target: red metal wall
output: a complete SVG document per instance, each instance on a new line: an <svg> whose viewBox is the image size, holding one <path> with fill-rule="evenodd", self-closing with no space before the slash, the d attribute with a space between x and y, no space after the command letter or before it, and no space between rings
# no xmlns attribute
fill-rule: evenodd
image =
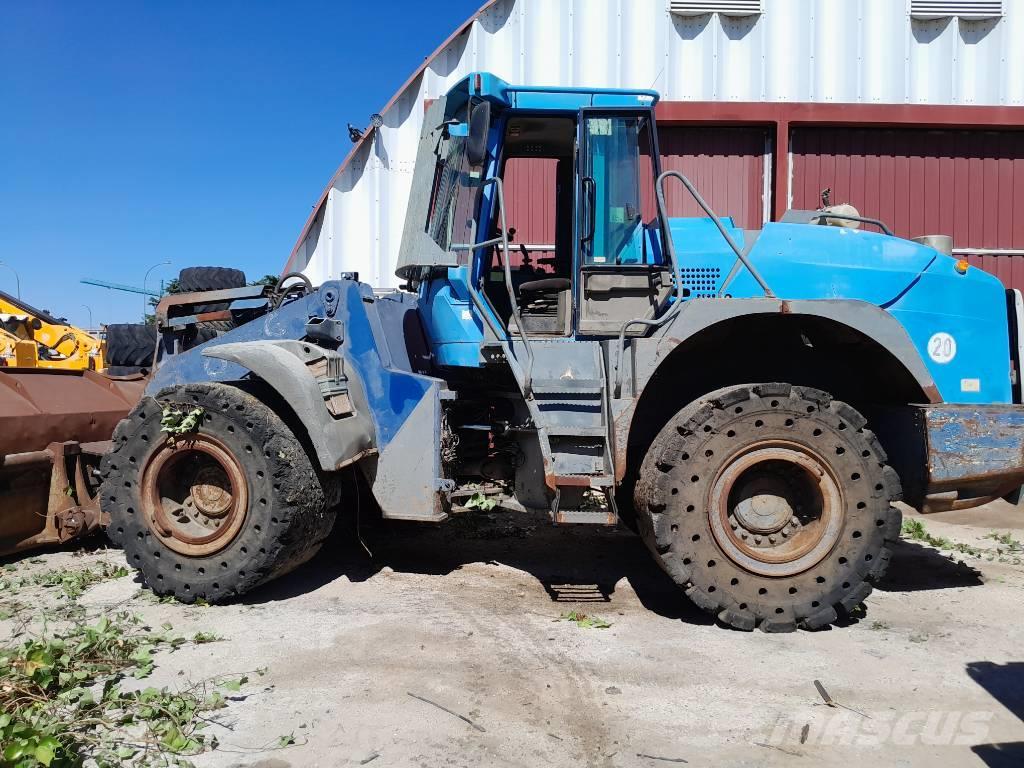
<svg viewBox="0 0 1024 768"><path fill-rule="evenodd" d="M555 208L557 160L545 158L514 158L507 161L503 177L504 190L506 198L506 220L509 227L517 229L515 239L516 243L553 244L555 240Z"/></svg>
<svg viewBox="0 0 1024 768"><path fill-rule="evenodd" d="M792 135L792 208L813 209L820 205L820 191L831 186L833 203L850 202L865 216L882 219L900 236L910 237L928 234L952 234L955 248L994 249L1024 249L1024 133L1012 131L975 131L851 128L794 128ZM1014 256L985 261L983 269L1013 270L1016 287L1024 287Z"/></svg>
<svg viewBox="0 0 1024 768"><path fill-rule="evenodd" d="M557 160L548 158L526 158L509 158L504 169L503 180L506 208L506 221L509 229L516 229L510 261L513 267L522 266L522 252L513 246L519 244L542 245L554 245L556 234L556 180ZM531 249L530 254L534 260L554 256L554 249ZM538 264L534 261L533 266L542 271L550 271L551 267Z"/></svg>
<svg viewBox="0 0 1024 768"><path fill-rule="evenodd" d="M680 170L691 179L717 214L733 216L738 226L757 229L763 224L766 133L765 128L690 126L659 126L659 136L662 170ZM508 162L504 175L508 225L517 229L516 243L550 244L554 242L555 224L554 219L555 173L556 161L537 158L515 158ZM678 182L670 181L666 185L666 202L670 216L699 216L704 214ZM645 220L653 218L655 211L651 186L644 190L643 213Z"/></svg>
<svg viewBox="0 0 1024 768"><path fill-rule="evenodd" d="M1024 291L1024 256L1020 255L1000 254L970 254L966 256L970 264L998 276L1005 287L1018 289Z"/></svg>
<svg viewBox="0 0 1024 768"><path fill-rule="evenodd" d="M721 216L732 216L738 226L750 229L760 228L763 223L765 155L767 139L766 129L757 127L684 126L660 125L659 136L662 170L678 170L688 177L716 213ZM678 182L670 180L666 182L666 204L670 216L704 216L691 196Z"/></svg>

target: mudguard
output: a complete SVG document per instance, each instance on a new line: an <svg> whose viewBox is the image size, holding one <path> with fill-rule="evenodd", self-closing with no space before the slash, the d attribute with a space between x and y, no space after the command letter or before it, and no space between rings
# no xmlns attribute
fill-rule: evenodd
<svg viewBox="0 0 1024 768"><path fill-rule="evenodd" d="M636 391L641 391L662 360L679 344L718 323L735 318L759 315L798 315L825 318L847 326L871 338L899 360L916 381L930 403L942 401L934 380L919 351L901 323L889 313L866 301L845 299L833 300L784 300L773 298L749 298L724 301L716 299L695 299L688 301L675 318L664 326L652 338L635 341Z"/></svg>
<svg viewBox="0 0 1024 768"><path fill-rule="evenodd" d="M255 375L273 389L289 404L307 432L322 470L331 471L355 462L366 475L385 517L434 521L446 517L442 492L450 484L443 479L439 452L441 399L446 396L444 381L416 372L421 341L417 335L415 298L407 295L375 296L368 285L345 279L327 282L314 291L202 345L163 357L147 388L147 394L193 382L239 383ZM303 339L320 339L325 345L309 342Z"/></svg>
<svg viewBox="0 0 1024 768"><path fill-rule="evenodd" d="M351 368L345 369L343 356L337 352L294 340L279 341L251 341L224 344L203 349L202 355L235 363L249 370L275 389L293 410L306 429L322 468L329 471L343 467L376 450L376 428L367 406L365 394L360 378ZM314 376L314 369L321 372L320 377Z"/></svg>

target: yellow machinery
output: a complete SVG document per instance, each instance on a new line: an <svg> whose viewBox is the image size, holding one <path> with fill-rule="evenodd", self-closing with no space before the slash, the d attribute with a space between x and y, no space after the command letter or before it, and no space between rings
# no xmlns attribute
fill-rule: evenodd
<svg viewBox="0 0 1024 768"><path fill-rule="evenodd" d="M88 333L0 291L0 557L41 546L61 544L94 530L103 522L98 503L97 477L100 458L109 448L112 430L138 400L146 381L143 375L111 376L99 371L105 368L105 343Z"/></svg>
<svg viewBox="0 0 1024 768"><path fill-rule="evenodd" d="M5 293L0 290L0 361L10 367L33 367L72 370L92 369L97 370L104 368L103 342L83 330L68 324Z"/></svg>
<svg viewBox="0 0 1024 768"><path fill-rule="evenodd" d="M9 331L0 322L0 366L17 367L38 367L39 360L38 345L33 339L25 339Z"/></svg>

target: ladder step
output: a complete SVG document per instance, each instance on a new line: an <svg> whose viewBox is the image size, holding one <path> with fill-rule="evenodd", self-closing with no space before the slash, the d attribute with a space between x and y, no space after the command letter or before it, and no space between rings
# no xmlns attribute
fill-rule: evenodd
<svg viewBox="0 0 1024 768"><path fill-rule="evenodd" d="M532 391L536 394L601 394L603 390L603 382L598 379L583 379L562 378L558 379L534 379L531 383Z"/></svg>
<svg viewBox="0 0 1024 768"><path fill-rule="evenodd" d="M616 525L618 521L615 511L610 508L566 509L560 509L554 516L554 524L592 524L610 526Z"/></svg>
<svg viewBox="0 0 1024 768"><path fill-rule="evenodd" d="M608 434L605 426L586 426L564 425L552 425L546 427L545 430L550 436L567 436L590 437L604 437Z"/></svg>
<svg viewBox="0 0 1024 768"><path fill-rule="evenodd" d="M555 475L551 478L558 487L606 487L614 484L614 478L610 475L599 473L589 474Z"/></svg>

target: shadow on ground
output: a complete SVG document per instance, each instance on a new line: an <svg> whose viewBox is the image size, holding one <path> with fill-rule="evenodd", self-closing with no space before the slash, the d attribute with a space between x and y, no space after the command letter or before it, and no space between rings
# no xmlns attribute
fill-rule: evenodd
<svg viewBox="0 0 1024 768"><path fill-rule="evenodd" d="M892 557L885 576L877 586L880 590L892 592L904 592L978 586L983 584L980 571L962 562L951 559L937 550L912 541L900 540L893 548Z"/></svg>
<svg viewBox="0 0 1024 768"><path fill-rule="evenodd" d="M373 557L360 545L354 522L341 521L319 554L307 566L242 598L245 603L262 603L302 595L342 576L357 582L367 580L386 566L396 571L429 575L446 575L470 563L499 563L532 574L543 586L554 603L608 603L616 585L623 578L628 580L644 607L664 617L699 624L711 624L715 620L688 601L655 562L639 538L628 531L586 526L553 527L546 517L512 513L487 513L473 512L436 526L376 520L359 531ZM901 541L895 547L888 571L878 589L899 592L983 585L979 571L916 543ZM857 622L853 617L841 624Z"/></svg>
<svg viewBox="0 0 1024 768"><path fill-rule="evenodd" d="M532 575L543 586L553 603L608 603L619 581L626 578L645 608L666 618L707 625L716 621L692 604L656 564L639 537L623 529L609 529L593 526L553 526L545 515L476 512L463 514L439 526L374 519L357 529L354 519L341 519L319 554L305 566L239 599L245 604L257 604L300 596L344 576L355 583L367 580L387 566L393 571L442 576L473 563L499 563ZM910 540L896 543L886 576L878 586L882 591L903 592L983 585L980 571ZM105 536L93 536L57 549L94 551L106 545ZM35 557L42 552L34 551L3 559L8 562ZM857 616L841 618L839 626L856 623Z"/></svg>
<svg viewBox="0 0 1024 768"><path fill-rule="evenodd" d="M1001 664L986 662L970 662L966 668L968 676L988 692L991 696L1020 720L1024 721L1024 662L1012 662ZM1024 740L1015 742L990 743L973 746L972 751L990 768L1018 767L1024 765Z"/></svg>
<svg viewBox="0 0 1024 768"><path fill-rule="evenodd" d="M639 538L628 531L585 526L555 528L546 517L514 513L470 513L438 526L380 520L360 530L363 539L373 555L369 556L357 538L354 524L340 521L330 539L309 565L242 598L245 603L260 603L284 599L306 593L342 576L356 582L365 581L385 567L401 572L444 576L470 563L502 564L530 574L540 582L554 603L608 603L620 579L627 579L644 607L664 617L699 624L711 624L715 620L689 602L656 564Z"/></svg>

